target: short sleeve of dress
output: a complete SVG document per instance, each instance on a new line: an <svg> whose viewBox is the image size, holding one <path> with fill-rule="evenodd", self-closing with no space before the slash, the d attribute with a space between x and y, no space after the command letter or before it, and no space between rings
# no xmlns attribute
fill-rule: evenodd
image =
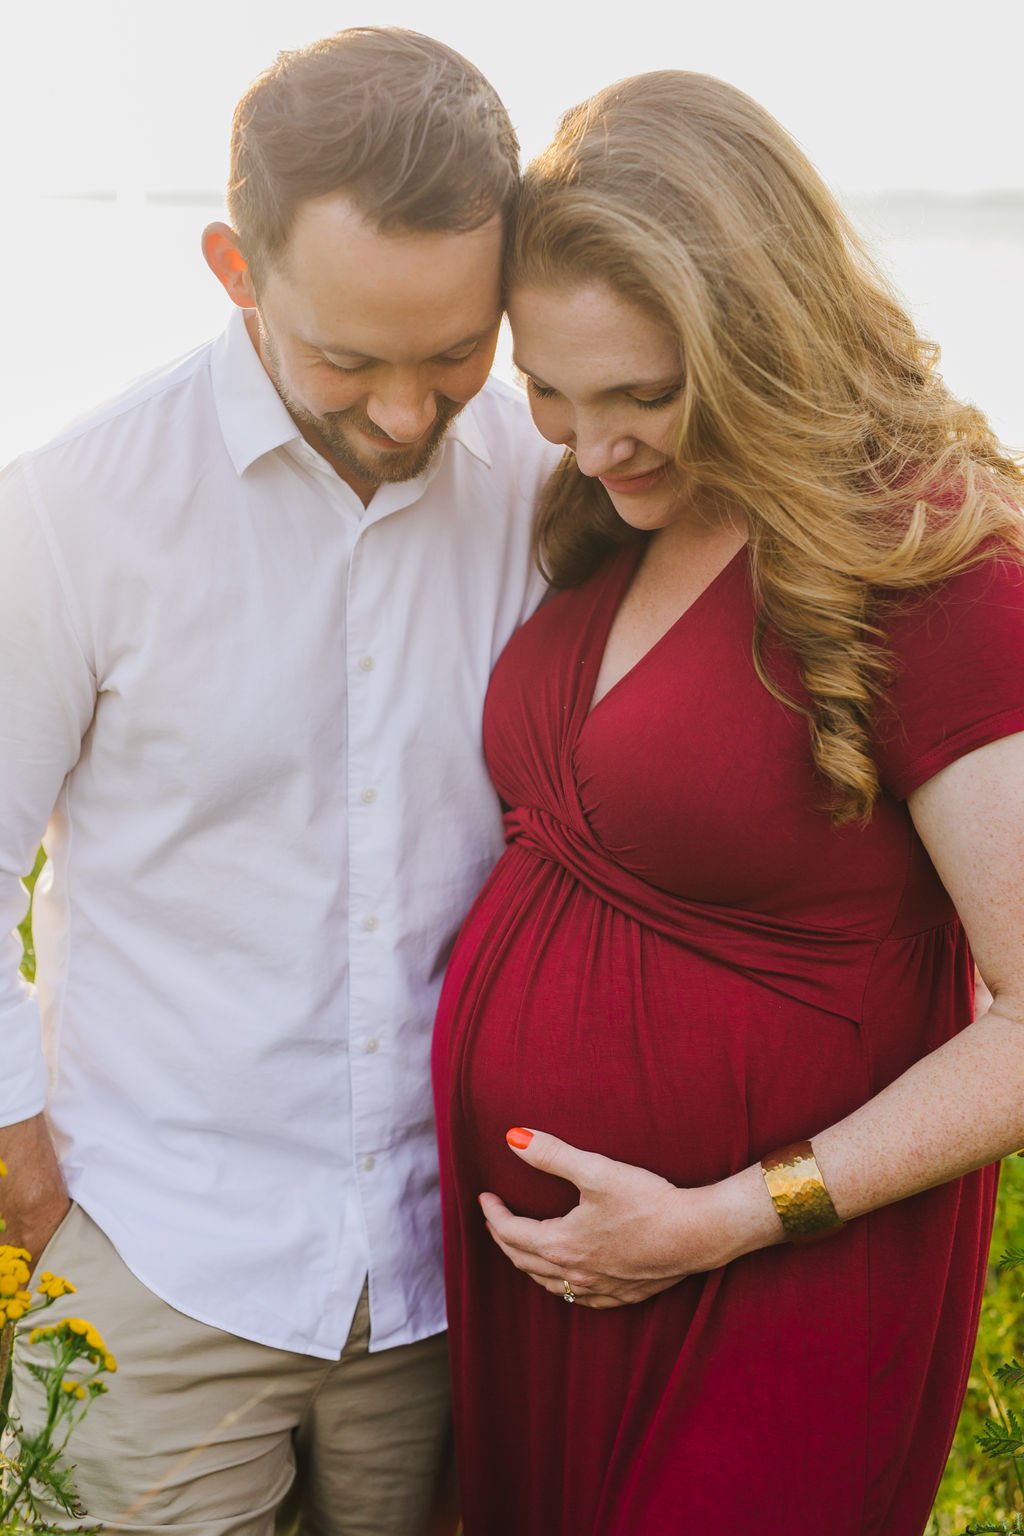
<svg viewBox="0 0 1024 1536"><path fill-rule="evenodd" d="M954 760L984 745L1024 729L1024 567L1009 557L991 559L937 587L901 597L883 621L896 669L875 734L875 756L883 787L901 800Z"/></svg>

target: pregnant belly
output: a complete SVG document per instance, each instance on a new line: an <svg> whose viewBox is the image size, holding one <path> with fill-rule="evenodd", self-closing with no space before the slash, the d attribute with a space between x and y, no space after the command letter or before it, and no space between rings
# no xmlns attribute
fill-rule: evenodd
<svg viewBox="0 0 1024 1536"><path fill-rule="evenodd" d="M505 1146L504 1133L513 1124L543 1129L587 1150L652 1169L679 1185L699 1185L725 1176L783 1141L813 1134L867 1098L867 1073L855 1025L779 995L750 976L700 955L644 926L586 889L560 866L513 847L507 851L464 928L450 966L440 1006L435 1052L439 1113L446 1116L452 1156L476 1189L493 1189L524 1215L557 1215L575 1203L575 1190L524 1166Z"/></svg>

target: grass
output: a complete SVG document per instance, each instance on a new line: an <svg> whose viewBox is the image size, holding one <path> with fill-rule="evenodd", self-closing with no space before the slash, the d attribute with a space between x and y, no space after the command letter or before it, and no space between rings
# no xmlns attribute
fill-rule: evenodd
<svg viewBox="0 0 1024 1536"><path fill-rule="evenodd" d="M1008 1407L1024 1413L1024 1389L1005 1388L996 1382L995 1371L1003 1361L1024 1358L1024 1305L1022 1271L997 1272L998 1259L1010 1248L1024 1249L1024 1159L1008 1158L1003 1165L989 1270L978 1339L967 1392L950 1457L925 1536L961 1536L970 1522L996 1523L1024 1513L1024 1468L1015 1459L988 1460L978 1451L976 1439L987 1417L1003 1418ZM23 968L28 979L34 979L35 963L30 910L20 927L25 952ZM31 893L45 858L41 850L26 885Z"/></svg>

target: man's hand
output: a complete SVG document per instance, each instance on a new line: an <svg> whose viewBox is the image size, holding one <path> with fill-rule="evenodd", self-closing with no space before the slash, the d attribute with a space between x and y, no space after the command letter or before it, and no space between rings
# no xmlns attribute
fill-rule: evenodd
<svg viewBox="0 0 1024 1536"><path fill-rule="evenodd" d="M0 1129L0 1159L7 1165L8 1175L0 1185L0 1212L7 1224L0 1242L25 1248L36 1261L70 1207L70 1202L62 1174L43 1115Z"/></svg>
<svg viewBox="0 0 1024 1536"><path fill-rule="evenodd" d="M493 1192L478 1197L491 1235L509 1261L554 1296L566 1297L565 1281L579 1304L602 1309L640 1302L671 1287L688 1274L714 1269L751 1247L777 1241L777 1220L762 1189L754 1212L763 1230L752 1243L742 1210L743 1189L729 1190L733 1180L701 1188L680 1189L652 1172L580 1150L544 1132L510 1131L508 1144L529 1165L576 1184L581 1201L565 1217L540 1221L515 1216Z"/></svg>

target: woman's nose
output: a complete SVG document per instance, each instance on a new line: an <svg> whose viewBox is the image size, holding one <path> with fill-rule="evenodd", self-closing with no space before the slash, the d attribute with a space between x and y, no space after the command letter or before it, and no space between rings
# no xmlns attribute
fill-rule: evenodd
<svg viewBox="0 0 1024 1536"><path fill-rule="evenodd" d="M573 441L566 444L574 451L578 466L582 473L590 477L596 477L607 474L632 457L636 447L635 439L606 433L577 431Z"/></svg>

